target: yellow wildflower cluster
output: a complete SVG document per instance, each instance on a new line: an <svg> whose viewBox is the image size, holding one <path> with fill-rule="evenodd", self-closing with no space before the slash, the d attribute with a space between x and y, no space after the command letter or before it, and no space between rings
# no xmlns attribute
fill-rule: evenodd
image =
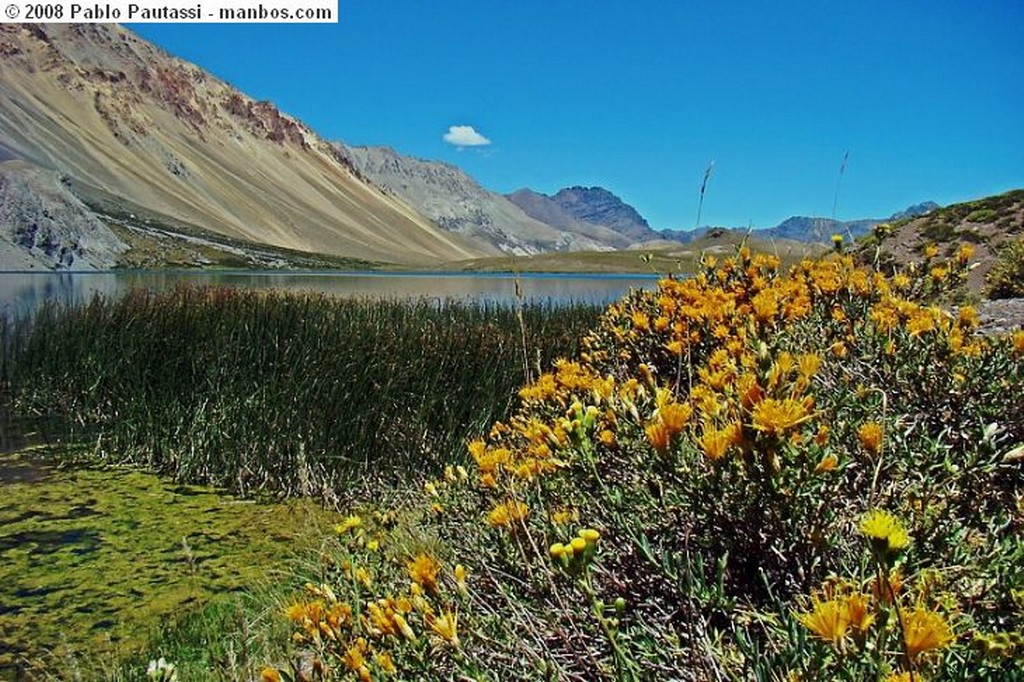
<svg viewBox="0 0 1024 682"><path fill-rule="evenodd" d="M840 580L825 585L826 597L812 596L809 610L796 613L798 620L817 637L827 642L841 652L845 651L849 634L862 648L869 632L876 622L881 623L883 628L898 628L908 657L912 664L921 654L946 648L953 640L953 633L946 619L938 612L919 603L911 608L897 607L900 615L896 618L885 615L892 602L879 599L877 593L870 595L859 590L848 582Z"/></svg>
<svg viewBox="0 0 1024 682"><path fill-rule="evenodd" d="M585 528L580 530L576 536L566 543L558 542L551 545L548 552L558 566L565 568L578 568L587 564L593 557L597 549L597 545L601 536L599 531L589 528Z"/></svg>
<svg viewBox="0 0 1024 682"><path fill-rule="evenodd" d="M529 507L525 503L514 500L510 500L497 504L487 516L487 522L490 526L498 528L509 528L526 518L529 512Z"/></svg>
<svg viewBox="0 0 1024 682"><path fill-rule="evenodd" d="M657 291L635 293L609 307L597 328L583 339L580 361L558 360L553 369L519 391L520 407L508 422L495 424L488 437L468 444L476 470L474 480L495 494L486 522L493 527L508 529L528 515L537 481L573 465L581 459L620 455L624 444L644 443L664 460L698 452L713 463L735 454L746 464L777 471L785 464L785 445L815 444L823 450L807 468L822 473L838 468L840 460L826 448L830 439L843 435L822 425L813 385L832 358L839 360L873 342L889 355L923 337L944 336L950 353L978 355L986 343L974 337L978 315L971 308L962 309L957 317L902 297L921 281L915 271L888 276L855 264L852 256L840 251L820 260L805 260L784 274L777 258L740 249L735 259L705 258L705 268L691 279L661 279ZM798 353L772 347L780 329L806 322L817 336L809 352ZM882 424L867 421L856 434L864 452L875 456L882 446ZM970 255L965 251L947 263L929 262L959 276Z"/></svg>
<svg viewBox="0 0 1024 682"><path fill-rule="evenodd" d="M637 292L609 307L596 329L585 337L579 361L563 360L519 391L519 405L507 420L494 424L487 436L468 443L468 466L451 466L424 487L426 504L446 515L428 517L443 529L436 538L454 544L483 562L503 562L487 579L522 571L532 579L497 586L513 599L544 581L578 590L601 611L600 591L634 589L616 570L637 565L616 553L632 549L648 557L636 570L657 573L658 554L680 551L675 540L695 527L731 535L721 543L727 550L760 519L760 503L815 507L804 537L780 540L770 562L787 562L786 550L824 549L861 500L829 519L829 494L869 481L872 472L898 458L882 456L904 444L899 414L887 410L890 393L876 378L908 357L924 367L930 352L965 363L956 369L967 376L971 361L992 346L1024 356L1024 331L999 342L978 339L978 311L965 306L953 314L909 300L916 290L955 282L972 254L964 251L947 263L930 254L923 267L887 276L857 265L841 247L824 260L802 262L784 274L777 258L740 250L735 259L704 258L705 268L690 280L663 279L655 292ZM386 654L392 669L404 666L402 646L458 648L479 630L467 599L467 570L459 563L450 573L431 552L393 553L390 543L374 555L409 585L384 594L387 574L378 567L342 566L356 597L336 601L321 590L288 610L301 642L330 645L342 667L360 677L390 673L378 656ZM860 520L859 529L875 550L877 574L858 581L833 580L795 612L797 621L844 656L856 649L892 656L896 634L908 665L953 641L951 626L932 600L904 593L900 568L911 537L896 515L873 509ZM582 516L605 528L636 510L636 526L614 533L628 548L606 545L598 556L599 532L588 527L564 540ZM369 536L359 516L345 518L335 529L343 543ZM749 580L741 561L728 566L729 581ZM643 603L645 581L639 579L630 603ZM675 534L701 512L703 502L715 509ZM714 489L709 501L686 496ZM526 597L542 605L545 597L531 592ZM886 662L877 677L894 669ZM471 530L455 526L471 519ZM765 527L761 538L779 530Z"/></svg>
<svg viewBox="0 0 1024 682"><path fill-rule="evenodd" d="M838 647L847 634L851 632L858 637L863 637L875 621L875 616L869 608L869 596L853 590L847 594L824 600L812 598L811 610L797 614L799 621L820 638Z"/></svg>
<svg viewBox="0 0 1024 682"><path fill-rule="evenodd" d="M345 517L336 527L343 553L337 560L324 557L324 569L339 571L333 582L306 585L305 596L284 608L284 616L294 625L292 640L313 654L309 661L324 679L379 680L394 674L429 640L439 647L458 649L461 645L457 607L469 597L469 572L461 562L449 571L431 551L419 551L404 558L380 551L365 553L365 558L373 565L358 565L352 552L367 551L365 539L372 530L375 538L389 530L405 533L392 513ZM269 666L261 672L262 679L299 679L300 672ZM402 585L401 575L408 576L404 589L393 590L395 584ZM389 580L373 581L373 574L388 576ZM388 546L399 545L398 541L389 538Z"/></svg>
<svg viewBox="0 0 1024 682"><path fill-rule="evenodd" d="M345 629L351 624L352 610L348 604L339 601L330 587L326 585L317 586L308 583L306 587L308 593L315 597L313 600L296 602L285 609L285 615L298 629L296 637L319 643L323 639L335 641L342 637Z"/></svg>

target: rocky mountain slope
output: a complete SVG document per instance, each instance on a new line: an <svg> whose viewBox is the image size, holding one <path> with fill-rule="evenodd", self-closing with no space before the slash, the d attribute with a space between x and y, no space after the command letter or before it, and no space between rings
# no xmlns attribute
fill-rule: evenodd
<svg viewBox="0 0 1024 682"><path fill-rule="evenodd" d="M10 160L0 162L0 270L68 269L81 270L107 269L117 264L119 256L128 248L107 225L98 220L80 200L72 194L67 185L55 171L46 171L20 161Z"/></svg>
<svg viewBox="0 0 1024 682"><path fill-rule="evenodd" d="M984 292L986 276L996 261L1003 246L1013 239L1024 239L1024 188L995 196L947 206L917 217L907 218L892 223L890 233L879 243L872 237L867 239L863 247L869 258L875 258L874 249L880 249L880 259L899 265L922 260L925 248L930 245L938 246L940 258L951 257L964 243L973 246L972 263L977 263L968 276L967 286L972 293Z"/></svg>
<svg viewBox="0 0 1024 682"><path fill-rule="evenodd" d="M444 229L491 246L493 253L524 255L550 251L601 250L625 246L628 242L614 231L602 226L579 222L555 224L528 214L508 198L485 189L459 168L439 161L429 161L400 154L388 147L364 146L348 146L340 143L335 145L341 155L363 176L409 204Z"/></svg>
<svg viewBox="0 0 1024 682"><path fill-rule="evenodd" d="M664 238L661 234L651 228L643 217L631 206L622 201L619 197L606 189L599 187L587 187L575 186L560 190L550 199L572 216L583 221L605 226L626 237L632 242L642 242Z"/></svg>
<svg viewBox="0 0 1024 682"><path fill-rule="evenodd" d="M255 101L196 66L170 56L118 25L0 25L0 155L65 174L86 203L125 213L143 213L241 240L297 250L379 261L425 263L489 254L488 246L441 230L400 200L361 180L338 151L299 121L279 111L272 103Z"/></svg>

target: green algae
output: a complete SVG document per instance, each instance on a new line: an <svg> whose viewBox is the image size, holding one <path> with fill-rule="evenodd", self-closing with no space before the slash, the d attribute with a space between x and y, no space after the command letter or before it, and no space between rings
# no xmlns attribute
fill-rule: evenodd
<svg viewBox="0 0 1024 682"><path fill-rule="evenodd" d="M138 470L122 468L56 468L34 453L0 454L0 679L16 666L30 666L48 657L101 652L128 653L143 646L149 633L164 622L225 595L263 584L315 539L331 521L331 514L306 501L265 504L242 501L211 488L177 484Z"/></svg>

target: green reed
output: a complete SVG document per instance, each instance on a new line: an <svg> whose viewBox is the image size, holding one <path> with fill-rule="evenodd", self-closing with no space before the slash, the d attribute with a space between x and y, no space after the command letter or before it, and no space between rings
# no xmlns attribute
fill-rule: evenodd
<svg viewBox="0 0 1024 682"><path fill-rule="evenodd" d="M290 494L319 494L358 484L360 476L393 477L433 471L463 454L465 439L504 417L527 369L523 364L523 335L515 308L493 304L428 301L347 300L323 296L213 288L180 288L163 294L139 290L117 300L98 297L82 307L47 304L35 316L0 324L0 398L7 394L17 413L45 425L51 439L91 445L98 457L110 461L140 465L187 480L221 485L243 494L266 491ZM545 366L555 357L574 354L579 337L595 322L599 309L583 305L526 304L522 309L528 355L533 363Z"/></svg>

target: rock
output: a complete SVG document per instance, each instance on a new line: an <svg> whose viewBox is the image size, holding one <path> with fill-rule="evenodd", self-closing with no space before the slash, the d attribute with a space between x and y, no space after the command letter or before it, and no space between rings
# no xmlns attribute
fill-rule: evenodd
<svg viewBox="0 0 1024 682"><path fill-rule="evenodd" d="M0 162L0 269L9 270L38 269L63 270L86 270L107 269L116 265L119 257L128 247L77 198L67 188L56 171L42 169L21 161Z"/></svg>

